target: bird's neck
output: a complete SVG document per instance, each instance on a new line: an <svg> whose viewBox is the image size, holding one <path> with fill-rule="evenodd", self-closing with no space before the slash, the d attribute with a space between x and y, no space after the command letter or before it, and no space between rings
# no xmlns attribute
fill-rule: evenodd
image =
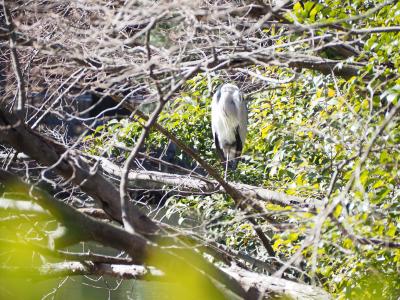
<svg viewBox="0 0 400 300"><path fill-rule="evenodd" d="M220 101L222 108L226 115L236 115L237 109L237 108L234 101L233 100L232 95L228 94L222 94L221 97Z"/></svg>

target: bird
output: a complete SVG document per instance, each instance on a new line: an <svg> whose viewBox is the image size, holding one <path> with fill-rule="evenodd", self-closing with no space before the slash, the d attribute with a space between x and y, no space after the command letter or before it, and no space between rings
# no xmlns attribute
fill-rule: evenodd
<svg viewBox="0 0 400 300"><path fill-rule="evenodd" d="M229 83L226 83L219 86L213 96L211 107L211 124L213 137L217 152L218 155L223 162L225 162L225 180L226 180L228 168L235 170L245 142L247 134L248 116L247 106L242 93L237 85Z"/></svg>

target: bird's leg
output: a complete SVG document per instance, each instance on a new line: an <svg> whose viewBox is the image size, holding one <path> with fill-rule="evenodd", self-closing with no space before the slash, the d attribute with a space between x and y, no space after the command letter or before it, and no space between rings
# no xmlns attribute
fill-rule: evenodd
<svg viewBox="0 0 400 300"><path fill-rule="evenodd" d="M224 180L226 181L227 179L227 172L228 168L229 156L229 152L228 150L227 156L225 170Z"/></svg>

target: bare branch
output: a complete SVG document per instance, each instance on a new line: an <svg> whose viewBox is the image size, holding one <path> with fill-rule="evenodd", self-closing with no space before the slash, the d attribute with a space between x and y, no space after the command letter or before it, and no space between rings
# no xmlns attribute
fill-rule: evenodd
<svg viewBox="0 0 400 300"><path fill-rule="evenodd" d="M43 208L36 204L30 201L18 200L11 200L1 197L0 198L0 208L1 210L10 211L15 211L18 213L32 213L45 215L49 216L49 215Z"/></svg>
<svg viewBox="0 0 400 300"><path fill-rule="evenodd" d="M78 262L70 261L72 262L48 263L36 268L25 267L27 268L19 267L1 267L2 271L10 275L46 278L72 276L82 275L109 276L124 279L159 280L163 280L163 274L162 272L150 267L147 268L139 265L125 265L101 263L88 261L84 262Z"/></svg>
<svg viewBox="0 0 400 300"><path fill-rule="evenodd" d="M14 26L12 21L12 17L7 7L6 8L5 0L3 0L2 3L6 24L10 33L9 35L9 39L11 55L12 65L16 76L18 89L18 99L17 104L15 108L16 113L22 118L24 117L25 106L26 100L26 94L25 85L18 56L16 49L16 39L14 31Z"/></svg>
<svg viewBox="0 0 400 300"><path fill-rule="evenodd" d="M349 30L349 33L360 34L380 33L385 32L400 32L400 26L390 26L386 27L377 27L369 28L357 29L353 29Z"/></svg>
<svg viewBox="0 0 400 300"><path fill-rule="evenodd" d="M161 172L140 170L137 169L128 171L127 181L128 180L127 186L133 189L156 190L170 192L171 195L210 194L218 192L226 192L218 184L218 182L209 179L205 180L201 177L183 175L166 173ZM308 207L312 211L318 204L318 200L312 199L306 199L289 195L279 192L273 191L260 187L253 186L235 182L229 182L230 185L234 186L243 196L284 206L294 206L300 208ZM122 172L122 168L108 160L102 157L95 157L96 160L99 161L104 171L117 179L121 177Z"/></svg>

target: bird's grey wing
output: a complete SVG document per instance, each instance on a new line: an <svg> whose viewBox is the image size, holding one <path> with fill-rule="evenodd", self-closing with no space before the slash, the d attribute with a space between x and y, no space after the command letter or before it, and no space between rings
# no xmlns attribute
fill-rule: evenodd
<svg viewBox="0 0 400 300"><path fill-rule="evenodd" d="M243 147L243 142L240 133L240 127L239 125L236 129L235 134L236 144L235 142L236 148L236 153L235 157L239 157L241 154Z"/></svg>
<svg viewBox="0 0 400 300"><path fill-rule="evenodd" d="M242 152L246 137L247 133L247 109L246 104L242 99L244 98L241 98L239 110L239 123L237 127L235 129L235 139L234 160L230 161L229 166L232 170L236 170L238 162Z"/></svg>
<svg viewBox="0 0 400 300"><path fill-rule="evenodd" d="M217 88L213 98L213 100L215 99L217 103L219 100L221 95L221 91L222 85L219 85L221 86L217 86L219 87Z"/></svg>
<svg viewBox="0 0 400 300"><path fill-rule="evenodd" d="M234 170L238 167L237 166L243 147L242 139L241 139L239 131L239 127L238 125L235 129L235 139L234 148L231 148L230 152L229 150L229 158L228 167L233 170Z"/></svg>
<svg viewBox="0 0 400 300"><path fill-rule="evenodd" d="M218 135L217 133L213 133L214 137L214 142L216 147L217 153L217 154L222 161L225 161L226 159L224 155L224 153L220 146L219 139L218 140Z"/></svg>
<svg viewBox="0 0 400 300"><path fill-rule="evenodd" d="M247 105L242 93L240 93L240 97L239 116L240 120L238 129L242 144L242 146L244 145L246 138L247 134L248 118L248 112Z"/></svg>

